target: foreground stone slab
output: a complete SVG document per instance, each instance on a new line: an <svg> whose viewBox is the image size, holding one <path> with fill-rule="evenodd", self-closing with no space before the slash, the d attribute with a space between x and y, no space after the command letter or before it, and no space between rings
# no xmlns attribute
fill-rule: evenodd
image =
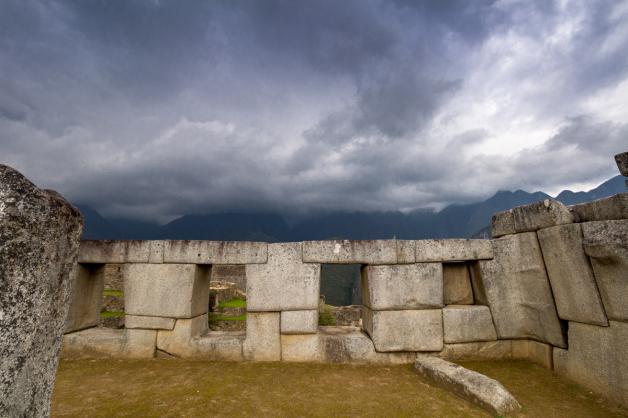
<svg viewBox="0 0 628 418"><path fill-rule="evenodd" d="M574 217L566 206L557 200L551 199L546 199L542 201L527 205L516 207L512 209L515 229L516 232L527 232L558 225L572 223L574 222Z"/></svg>
<svg viewBox="0 0 628 418"><path fill-rule="evenodd" d="M172 318L157 317L147 316L139 316L126 314L124 320L125 328L130 329L155 329L172 330L174 327L176 319Z"/></svg>
<svg viewBox="0 0 628 418"><path fill-rule="evenodd" d="M416 262L436 262L459 261L485 259L489 259L493 258L492 246L490 240L480 239L436 239L434 240L419 240L415 242L415 258Z"/></svg>
<svg viewBox="0 0 628 418"><path fill-rule="evenodd" d="M615 220L628 219L628 193L620 193L610 197L576 205L569 206L570 211L574 214L574 218L579 222L584 222L610 220Z"/></svg>
<svg viewBox="0 0 628 418"><path fill-rule="evenodd" d="M408 351L440 351L443 346L443 334L442 313L440 309L420 310L375 311L363 306L362 316L364 329L372 338L376 351L381 352Z"/></svg>
<svg viewBox="0 0 628 418"><path fill-rule="evenodd" d="M280 312L249 312L247 315L247 321L246 338L244 342L243 352L245 359L259 361L281 361Z"/></svg>
<svg viewBox="0 0 628 418"><path fill-rule="evenodd" d="M431 355L423 354L417 354L415 369L422 376L434 384L452 392L465 399L496 415L502 415L522 409L520 404L501 383L484 375Z"/></svg>
<svg viewBox="0 0 628 418"><path fill-rule="evenodd" d="M95 326L101 322L100 313L103 299L104 281L104 265L86 265L76 264L72 272L73 287L70 301L70 305L65 327L65 332L71 332Z"/></svg>
<svg viewBox="0 0 628 418"><path fill-rule="evenodd" d="M156 341L157 331L153 330L127 329L113 329L100 327L96 327L68 334L63 337L63 346L61 356L68 359L87 358L93 359L100 358L145 359L154 358Z"/></svg>
<svg viewBox="0 0 628 418"><path fill-rule="evenodd" d="M244 333L220 332L208 332L208 315L204 314L190 319L178 319L172 331L159 330L157 337L157 349L172 356L188 359L195 359L217 361L240 361L244 359L242 351L243 343L245 337Z"/></svg>
<svg viewBox="0 0 628 418"><path fill-rule="evenodd" d="M622 175L628 177L628 152L624 152L618 154L614 157L619 170Z"/></svg>
<svg viewBox="0 0 628 418"><path fill-rule="evenodd" d="M316 333L318 326L318 310L306 310L302 311L281 311L281 334L309 334Z"/></svg>
<svg viewBox="0 0 628 418"><path fill-rule="evenodd" d="M418 309L439 308L443 306L443 269L441 263L419 263L415 264L370 266L363 267L361 282L364 305L373 310L401 310Z"/></svg>
<svg viewBox="0 0 628 418"><path fill-rule="evenodd" d="M590 257L597 284L608 319L628 321L628 220L616 220L614 221L592 222L582 224L584 238L583 245L585 253Z"/></svg>
<svg viewBox="0 0 628 418"><path fill-rule="evenodd" d="M209 297L209 280L212 269L208 266L189 264L127 264L124 266L125 272L124 290L125 300L125 312L130 315L178 318L191 318L207 312Z"/></svg>
<svg viewBox="0 0 628 418"><path fill-rule="evenodd" d="M466 263L443 263L443 299L445 305L469 305L474 303L474 296L468 267Z"/></svg>
<svg viewBox="0 0 628 418"><path fill-rule="evenodd" d="M516 233L514 221L514 215L512 210L509 210L496 213L492 216L491 227L491 234L492 238L497 238L502 236Z"/></svg>
<svg viewBox="0 0 628 418"><path fill-rule="evenodd" d="M569 350L554 349L554 370L560 375L566 376L593 391L610 398L624 405L628 405L628 323L623 322L609 321L609 327L601 327L573 322L569 323Z"/></svg>
<svg viewBox="0 0 628 418"><path fill-rule="evenodd" d="M81 214L56 192L41 190L15 170L0 164L0 416L48 416L50 412L50 400L56 374L60 346L71 297L73 282L70 275L77 258L79 241L83 224Z"/></svg>
<svg viewBox="0 0 628 418"><path fill-rule="evenodd" d="M506 236L493 240L495 259L487 261L480 261L483 286L493 317L498 337L502 339L514 339L527 338L545 342L560 347L566 347L556 309L536 233L530 232Z"/></svg>
<svg viewBox="0 0 628 418"><path fill-rule="evenodd" d="M303 241L303 261L308 263L367 264L397 264L397 245L395 240L329 240L325 241Z"/></svg>
<svg viewBox="0 0 628 418"><path fill-rule="evenodd" d="M171 240L165 242L164 253L164 263L171 263L219 264L252 264L265 263L267 260L267 250L268 244L260 242L230 241L208 241L186 240Z"/></svg>
<svg viewBox="0 0 628 418"><path fill-rule="evenodd" d="M473 305L450 305L443 309L444 343L458 343L480 341L489 341L496 340L497 337L490 311L487 306Z"/></svg>
<svg viewBox="0 0 628 418"><path fill-rule="evenodd" d="M320 289L320 265L301 262L302 256L301 243L284 243L280 244L268 244L268 264L246 265L247 289L247 311L272 311L307 310L318 309Z"/></svg>
<svg viewBox="0 0 628 418"><path fill-rule="evenodd" d="M538 231L538 237L555 301L558 315L562 319L606 326L608 323L591 266L590 262L583 249L583 236L580 224L567 224L543 229Z"/></svg>

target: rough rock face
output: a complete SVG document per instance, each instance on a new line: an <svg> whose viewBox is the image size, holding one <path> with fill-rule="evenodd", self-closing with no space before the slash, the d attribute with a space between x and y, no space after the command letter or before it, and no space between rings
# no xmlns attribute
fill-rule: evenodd
<svg viewBox="0 0 628 418"><path fill-rule="evenodd" d="M61 341L72 288L70 273L76 261L83 222L81 214L54 191L41 190L12 168L0 164L0 416L7 417L21 416L44 417L50 414L50 399L55 378Z"/></svg>
<svg viewBox="0 0 628 418"><path fill-rule="evenodd" d="M622 175L628 177L628 152L625 152L615 155L615 160L617 164L619 170Z"/></svg>

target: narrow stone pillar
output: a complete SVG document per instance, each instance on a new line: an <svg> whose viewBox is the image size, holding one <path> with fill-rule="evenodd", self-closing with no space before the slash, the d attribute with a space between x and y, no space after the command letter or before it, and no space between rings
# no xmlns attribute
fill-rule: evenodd
<svg viewBox="0 0 628 418"><path fill-rule="evenodd" d="M50 401L56 374L61 341L72 292L71 271L76 262L80 237L83 223L81 214L56 192L39 189L18 172L9 167L0 164L0 417L46 417L50 415Z"/></svg>

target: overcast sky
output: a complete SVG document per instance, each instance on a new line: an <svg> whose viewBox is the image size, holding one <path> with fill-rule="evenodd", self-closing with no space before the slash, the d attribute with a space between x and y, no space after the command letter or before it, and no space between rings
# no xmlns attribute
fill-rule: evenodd
<svg viewBox="0 0 628 418"><path fill-rule="evenodd" d="M483 200L500 189L557 192L565 188L585 190L618 173L612 155L628 149L628 1L614 0L548 1L288 0L210 1L48 1L0 0L0 162L17 168L41 187L56 189L74 202L88 204L107 216L124 216L164 222L185 213L255 210L276 210L287 213L326 209L357 210L406 210Z"/></svg>

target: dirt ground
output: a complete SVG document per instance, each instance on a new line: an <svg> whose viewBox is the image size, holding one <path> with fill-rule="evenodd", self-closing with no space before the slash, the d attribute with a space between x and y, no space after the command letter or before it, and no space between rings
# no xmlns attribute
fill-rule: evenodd
<svg viewBox="0 0 628 418"><path fill-rule="evenodd" d="M319 364L199 362L180 360L129 361L125 360L76 360L60 362L53 399L53 417L194 417L213 416L267 417L487 417L487 413L441 389L428 385L413 370L412 366L362 366ZM464 363L466 367L482 372L501 381L523 405L523 409L516 417L567 417L571 418L628 417L628 412L577 386L557 377L551 372L531 363L522 361Z"/></svg>

